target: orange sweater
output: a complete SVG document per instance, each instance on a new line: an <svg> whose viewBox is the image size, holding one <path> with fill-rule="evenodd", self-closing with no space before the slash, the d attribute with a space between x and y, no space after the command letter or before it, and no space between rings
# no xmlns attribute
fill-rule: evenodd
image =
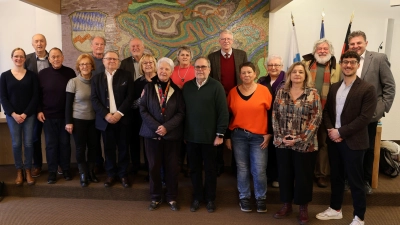
<svg viewBox="0 0 400 225"><path fill-rule="evenodd" d="M272 104L272 96L268 88L262 85L257 84L257 88L251 97L246 101L241 98L238 92L237 87L231 89L227 98L228 107L233 116L231 119L229 126L229 129L232 130L236 128L241 128L249 131L255 134L267 134L267 110L269 110Z"/></svg>

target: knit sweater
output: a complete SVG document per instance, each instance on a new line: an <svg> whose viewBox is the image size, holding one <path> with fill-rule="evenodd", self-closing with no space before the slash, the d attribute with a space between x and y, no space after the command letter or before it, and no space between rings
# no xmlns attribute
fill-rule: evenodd
<svg viewBox="0 0 400 225"><path fill-rule="evenodd" d="M37 113L36 112L38 101L38 82L37 75L33 72L27 69L25 75L21 80L17 80L13 75L10 70L9 70L1 74L0 83L0 100L5 112L5 114L10 116L14 112L18 114L26 113L27 117Z"/></svg>
<svg viewBox="0 0 400 225"><path fill-rule="evenodd" d="M183 88L183 94L186 106L186 111L185 130L184 137L186 141L202 144L213 144L217 133L224 134L228 126L229 115L224 88L221 83L210 77L209 77L204 85L199 88L196 82L196 78L186 83Z"/></svg>
<svg viewBox="0 0 400 225"><path fill-rule="evenodd" d="M238 92L238 88L233 88L229 93L227 100L229 109L232 114L232 118L229 125L229 129L232 130L236 128L241 128L250 131L251 133L265 135L263 134L267 134L267 127L268 123L267 114L267 110L269 110L272 104L272 96L268 88L260 84L257 84L257 88L252 95L247 101L241 98Z"/></svg>
<svg viewBox="0 0 400 225"><path fill-rule="evenodd" d="M76 76L74 70L68 67L63 66L58 69L54 69L53 67L49 67L40 71L38 75L39 81L39 97L40 99L38 108L38 112L43 112L46 119L65 119L66 92L66 88L68 81Z"/></svg>

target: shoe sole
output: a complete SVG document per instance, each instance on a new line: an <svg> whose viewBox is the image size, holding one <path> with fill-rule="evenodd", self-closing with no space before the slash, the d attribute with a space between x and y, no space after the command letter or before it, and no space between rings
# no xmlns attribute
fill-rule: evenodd
<svg viewBox="0 0 400 225"><path fill-rule="evenodd" d="M341 219L344 217L342 216L328 217L320 217L317 215L316 214L316 218L320 220L328 220L337 219Z"/></svg>
<svg viewBox="0 0 400 225"><path fill-rule="evenodd" d="M276 219L282 219L287 217L294 211L290 211L285 214L281 216L281 215L274 214L273 217Z"/></svg>
<svg viewBox="0 0 400 225"><path fill-rule="evenodd" d="M30 175L34 178L40 177L40 174L36 175Z"/></svg>
<svg viewBox="0 0 400 225"><path fill-rule="evenodd" d="M257 209L257 212L260 213L266 213L267 211L267 209L263 210L261 210Z"/></svg>
<svg viewBox="0 0 400 225"><path fill-rule="evenodd" d="M246 209L242 208L241 204L239 203L240 208L242 212L250 212L253 210L251 209Z"/></svg>
<svg viewBox="0 0 400 225"><path fill-rule="evenodd" d="M197 208L198 209L191 208L190 209L191 212L195 212L199 209Z"/></svg>

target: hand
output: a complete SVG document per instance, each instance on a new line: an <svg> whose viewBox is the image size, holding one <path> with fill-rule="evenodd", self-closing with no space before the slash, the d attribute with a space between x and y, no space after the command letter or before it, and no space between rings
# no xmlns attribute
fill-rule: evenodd
<svg viewBox="0 0 400 225"><path fill-rule="evenodd" d="M223 143L223 138L220 138L217 136L214 141L214 146L217 146Z"/></svg>
<svg viewBox="0 0 400 225"><path fill-rule="evenodd" d="M338 139L333 140L334 142L338 143L344 140L342 138L338 138Z"/></svg>
<svg viewBox="0 0 400 225"><path fill-rule="evenodd" d="M334 141L339 138L340 138L340 136L338 130L339 129L330 128L332 129L327 129L329 138L333 141Z"/></svg>
<svg viewBox="0 0 400 225"><path fill-rule="evenodd" d="M166 128L162 125L160 125L155 132L159 135L161 136L165 136L167 132Z"/></svg>
<svg viewBox="0 0 400 225"><path fill-rule="evenodd" d="M116 113L112 114L114 118L115 123L117 123L122 117L122 115L118 112L114 112Z"/></svg>
<svg viewBox="0 0 400 225"><path fill-rule="evenodd" d="M45 119L45 117L43 112L39 112L37 116L37 118L40 122L44 123Z"/></svg>
<svg viewBox="0 0 400 225"><path fill-rule="evenodd" d="M288 147L295 146L293 145L297 142L294 140L296 137L297 136L290 135L286 135L283 139L282 143L283 142L287 148Z"/></svg>
<svg viewBox="0 0 400 225"><path fill-rule="evenodd" d="M69 134L72 134L73 128L73 124L66 124L65 129Z"/></svg>
<svg viewBox="0 0 400 225"><path fill-rule="evenodd" d="M117 121L116 122L113 116L113 114L109 113L105 116L105 119L108 123L113 124L115 124Z"/></svg>
<svg viewBox="0 0 400 225"><path fill-rule="evenodd" d="M227 149L232 150L232 148L231 139L225 139L225 144L227 148Z"/></svg>
<svg viewBox="0 0 400 225"><path fill-rule="evenodd" d="M25 117L23 117L21 113L21 116L20 114L16 114L14 111L11 115L15 121L19 124L23 123L25 119Z"/></svg>
<svg viewBox="0 0 400 225"><path fill-rule="evenodd" d="M270 140L272 136L273 135L267 134L265 135L263 135L263 139L264 139L262 143L260 145L261 149L263 149L267 148Z"/></svg>

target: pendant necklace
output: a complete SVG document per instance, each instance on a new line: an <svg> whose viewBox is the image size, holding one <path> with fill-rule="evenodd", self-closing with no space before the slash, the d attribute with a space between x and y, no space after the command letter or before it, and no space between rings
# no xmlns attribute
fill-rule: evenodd
<svg viewBox="0 0 400 225"><path fill-rule="evenodd" d="M183 75L183 79L180 75L180 71L181 67L179 66L178 72L178 76L181 80L181 82L184 82L185 80L185 78L187 74L190 67L190 64L186 71L184 77Z"/></svg>

